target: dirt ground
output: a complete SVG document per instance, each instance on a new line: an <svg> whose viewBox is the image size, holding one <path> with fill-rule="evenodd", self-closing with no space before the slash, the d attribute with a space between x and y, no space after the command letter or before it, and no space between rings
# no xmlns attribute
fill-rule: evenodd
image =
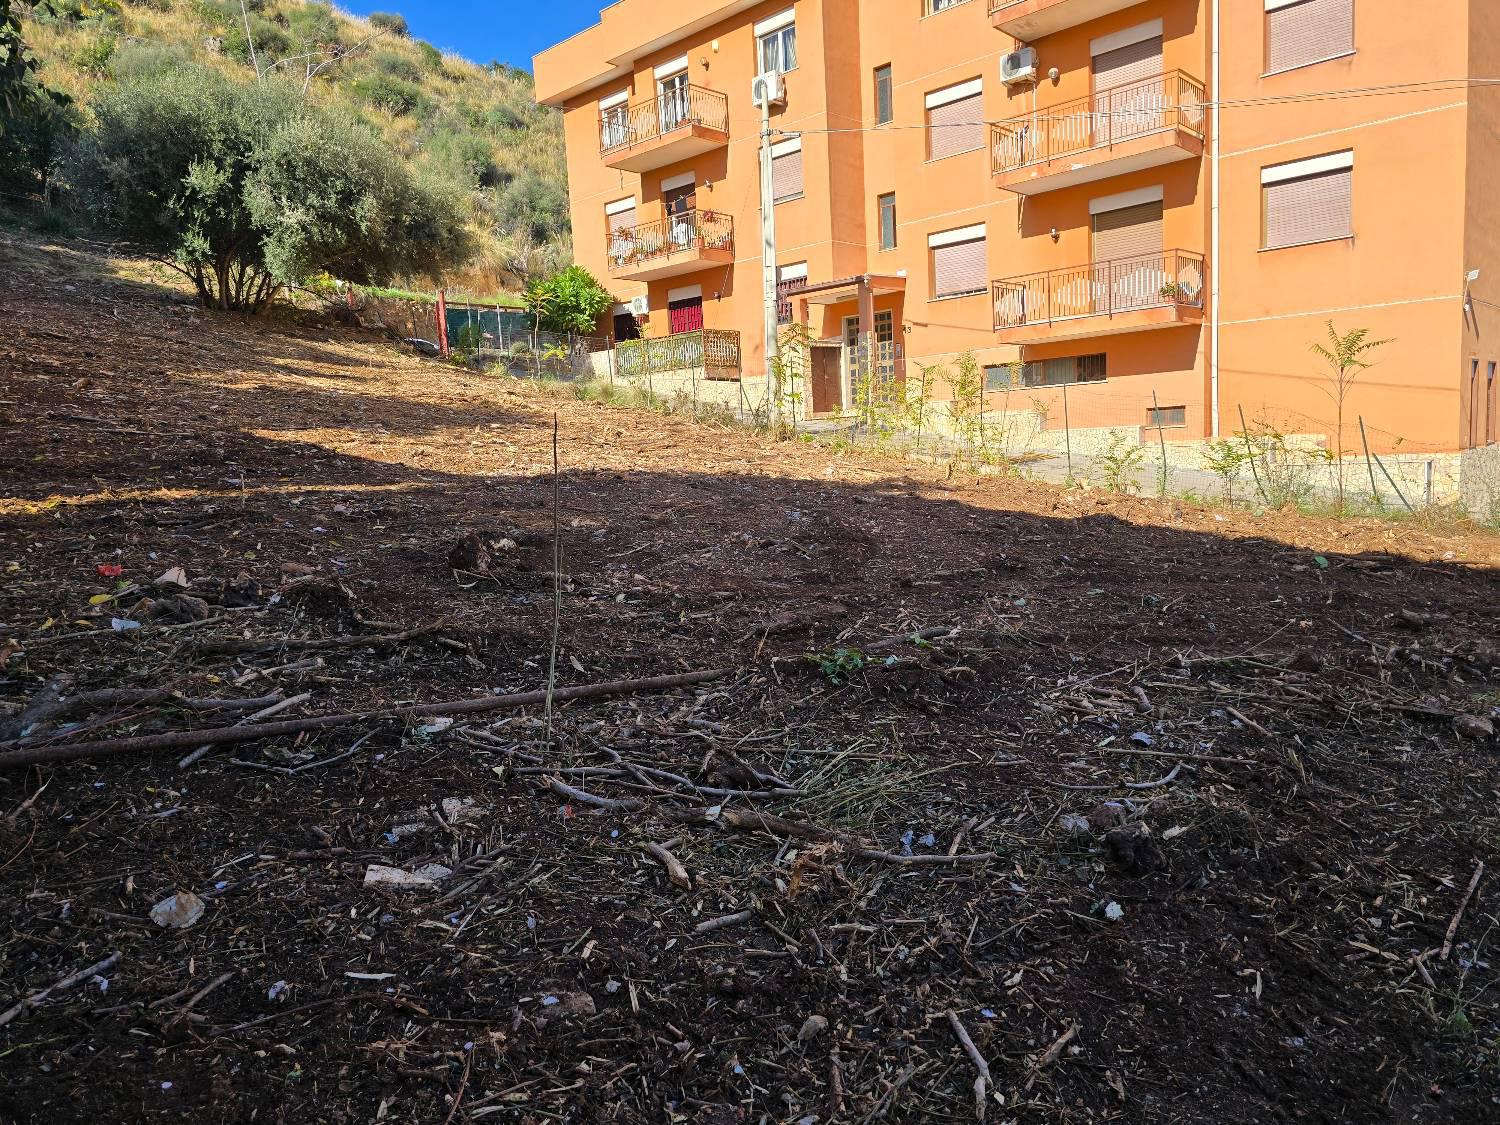
<svg viewBox="0 0 1500 1125"><path fill-rule="evenodd" d="M1459 526L1324 522L1053 488L768 438L454 369L344 327L245 322L198 311L138 263L0 234L0 1122L915 1122L976 1120L976 1077L989 1122L1500 1122L1496 736L1500 540ZM697 685L557 704L550 731L543 707L448 716L362 717L372 711L544 688L552 648L554 514L561 556L557 686L722 670ZM185 746L34 763L29 751L232 725L256 710L306 695L261 723L345 712L349 723L217 747L184 769ZM155 925L151 908L172 895L203 913L185 929ZM425 886L366 885L371 867L429 874ZM552 506L553 413L562 465Z"/></svg>

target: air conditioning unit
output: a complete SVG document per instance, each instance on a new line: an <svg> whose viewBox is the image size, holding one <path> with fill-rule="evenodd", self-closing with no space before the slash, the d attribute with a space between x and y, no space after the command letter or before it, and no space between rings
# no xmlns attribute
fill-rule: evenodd
<svg viewBox="0 0 1500 1125"><path fill-rule="evenodd" d="M771 108L783 108L786 103L786 92L784 76L779 71L756 76L752 83L752 103L757 109L767 105Z"/></svg>
<svg viewBox="0 0 1500 1125"><path fill-rule="evenodd" d="M649 315L649 300L647 295L639 295L632 298L629 303L629 307L631 315L637 317L643 317Z"/></svg>
<svg viewBox="0 0 1500 1125"><path fill-rule="evenodd" d="M1001 57L1000 67L1002 83L1008 86L1035 81L1037 76L1037 62L1038 58L1036 48L1026 47L1006 54Z"/></svg>

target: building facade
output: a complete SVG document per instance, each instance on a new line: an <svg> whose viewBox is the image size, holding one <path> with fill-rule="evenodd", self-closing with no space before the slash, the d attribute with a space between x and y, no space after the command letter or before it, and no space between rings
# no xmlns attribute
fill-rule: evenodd
<svg viewBox="0 0 1500 1125"><path fill-rule="evenodd" d="M615 335L680 336L705 330L734 339L740 378L764 377L759 112L750 93L757 74L780 74L785 98L774 106L772 164L781 320L804 322L815 343L802 409L816 415L848 408L862 376L895 385L924 370L951 387L959 359L972 356L982 373L985 410L1010 409L1018 394L1047 427L1162 427L1168 438L1199 439L1261 423L1327 440L1339 414L1365 419L1372 447L1453 450L1495 441L1500 328L1485 294L1500 288L1500 234L1488 183L1500 164L1500 92L1479 82L1500 44L1500 6L1489 0L1429 0L1416 38L1410 14L1372 0L799 0L619 0L592 27L536 57L537 98L564 111L575 255L616 293ZM1311 352L1330 322L1386 340L1340 410L1326 366Z"/></svg>

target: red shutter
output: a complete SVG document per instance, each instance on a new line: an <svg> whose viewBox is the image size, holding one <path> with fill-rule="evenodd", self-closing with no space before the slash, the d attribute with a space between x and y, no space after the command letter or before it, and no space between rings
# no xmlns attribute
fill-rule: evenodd
<svg viewBox="0 0 1500 1125"><path fill-rule="evenodd" d="M1354 23L1353 0L1302 0L1266 13L1266 68L1271 72L1289 69L1350 52L1354 50Z"/></svg>
<svg viewBox="0 0 1500 1125"><path fill-rule="evenodd" d="M772 158L773 200L779 202L802 194L804 190L803 179L803 155L801 149Z"/></svg>
<svg viewBox="0 0 1500 1125"><path fill-rule="evenodd" d="M928 109L929 160L936 160L984 148L983 94L975 94L949 103Z"/></svg>
<svg viewBox="0 0 1500 1125"><path fill-rule="evenodd" d="M1267 249L1352 237L1352 169L1346 168L1264 185L1264 245Z"/></svg>
<svg viewBox="0 0 1500 1125"><path fill-rule="evenodd" d="M704 321L702 299L696 297L669 303L669 333L674 334L698 331L704 327Z"/></svg>
<svg viewBox="0 0 1500 1125"><path fill-rule="evenodd" d="M933 294L937 297L983 292L987 286L986 239L980 238L932 248Z"/></svg>

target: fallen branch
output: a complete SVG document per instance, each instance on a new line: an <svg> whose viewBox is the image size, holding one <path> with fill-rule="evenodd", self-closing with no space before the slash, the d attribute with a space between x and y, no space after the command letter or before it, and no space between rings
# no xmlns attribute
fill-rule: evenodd
<svg viewBox="0 0 1500 1125"><path fill-rule="evenodd" d="M1052 1043L1039 1059L1034 1069L1038 1071L1047 1067L1058 1061L1067 1045L1077 1036L1081 1025L1075 1022Z"/></svg>
<svg viewBox="0 0 1500 1125"><path fill-rule="evenodd" d="M1440 956L1441 960L1447 960L1450 955L1458 927L1470 901L1484 872L1485 865L1482 861L1478 861L1466 891L1453 918L1448 926Z"/></svg>
<svg viewBox="0 0 1500 1125"><path fill-rule="evenodd" d="M947 1015L950 1025L977 1072L977 1076L974 1083L976 1120L981 1122L985 1121L987 1088L991 1078L991 1073L987 1062L979 1051L959 1017L953 1009L948 1009Z"/></svg>
<svg viewBox="0 0 1500 1125"><path fill-rule="evenodd" d="M0 1014L0 1027L5 1026L21 1015L40 1006L55 991L65 990L82 981L108 970L120 960L121 952L115 952L104 959L61 979L52 985L21 999L9 1009Z"/></svg>
<svg viewBox="0 0 1500 1125"><path fill-rule="evenodd" d="M643 845L644 849L658 861L666 869L670 882L681 889L687 890L691 888L691 879L686 869L676 857L664 846L653 842Z"/></svg>
<svg viewBox="0 0 1500 1125"><path fill-rule="evenodd" d="M303 693L275 703L239 720L234 726L246 726L305 702L311 698L311 693ZM178 763L179 769L185 769L198 761L212 750L212 744L205 744L181 759Z"/></svg>
<svg viewBox="0 0 1500 1125"><path fill-rule="evenodd" d="M713 931L750 920L753 916L753 911L748 909L731 914L708 919L697 924L694 929L695 933L704 933Z"/></svg>
<svg viewBox="0 0 1500 1125"><path fill-rule="evenodd" d="M621 812L635 812L645 807L645 802L636 798L618 799L606 798L592 794L567 784L556 777L550 777L547 782L548 788L556 794L572 801L610 811Z"/></svg>
<svg viewBox="0 0 1500 1125"><path fill-rule="evenodd" d="M345 635L329 638L292 638L270 639L246 638L225 638L205 643L199 650L208 653L231 654L250 654L271 651L319 651L359 647L385 647L430 635L447 626L433 624L389 634L369 636L359 635Z"/></svg>
<svg viewBox="0 0 1500 1125"><path fill-rule="evenodd" d="M123 753L247 742L346 725L412 717L469 714L516 709L545 703L545 691L522 693L370 711L334 714L245 727L235 726L36 747L23 740L1 743L0 768L109 756ZM554 703L672 689L704 683L728 676L730 669L715 669L678 674L560 688L553 693Z"/></svg>

